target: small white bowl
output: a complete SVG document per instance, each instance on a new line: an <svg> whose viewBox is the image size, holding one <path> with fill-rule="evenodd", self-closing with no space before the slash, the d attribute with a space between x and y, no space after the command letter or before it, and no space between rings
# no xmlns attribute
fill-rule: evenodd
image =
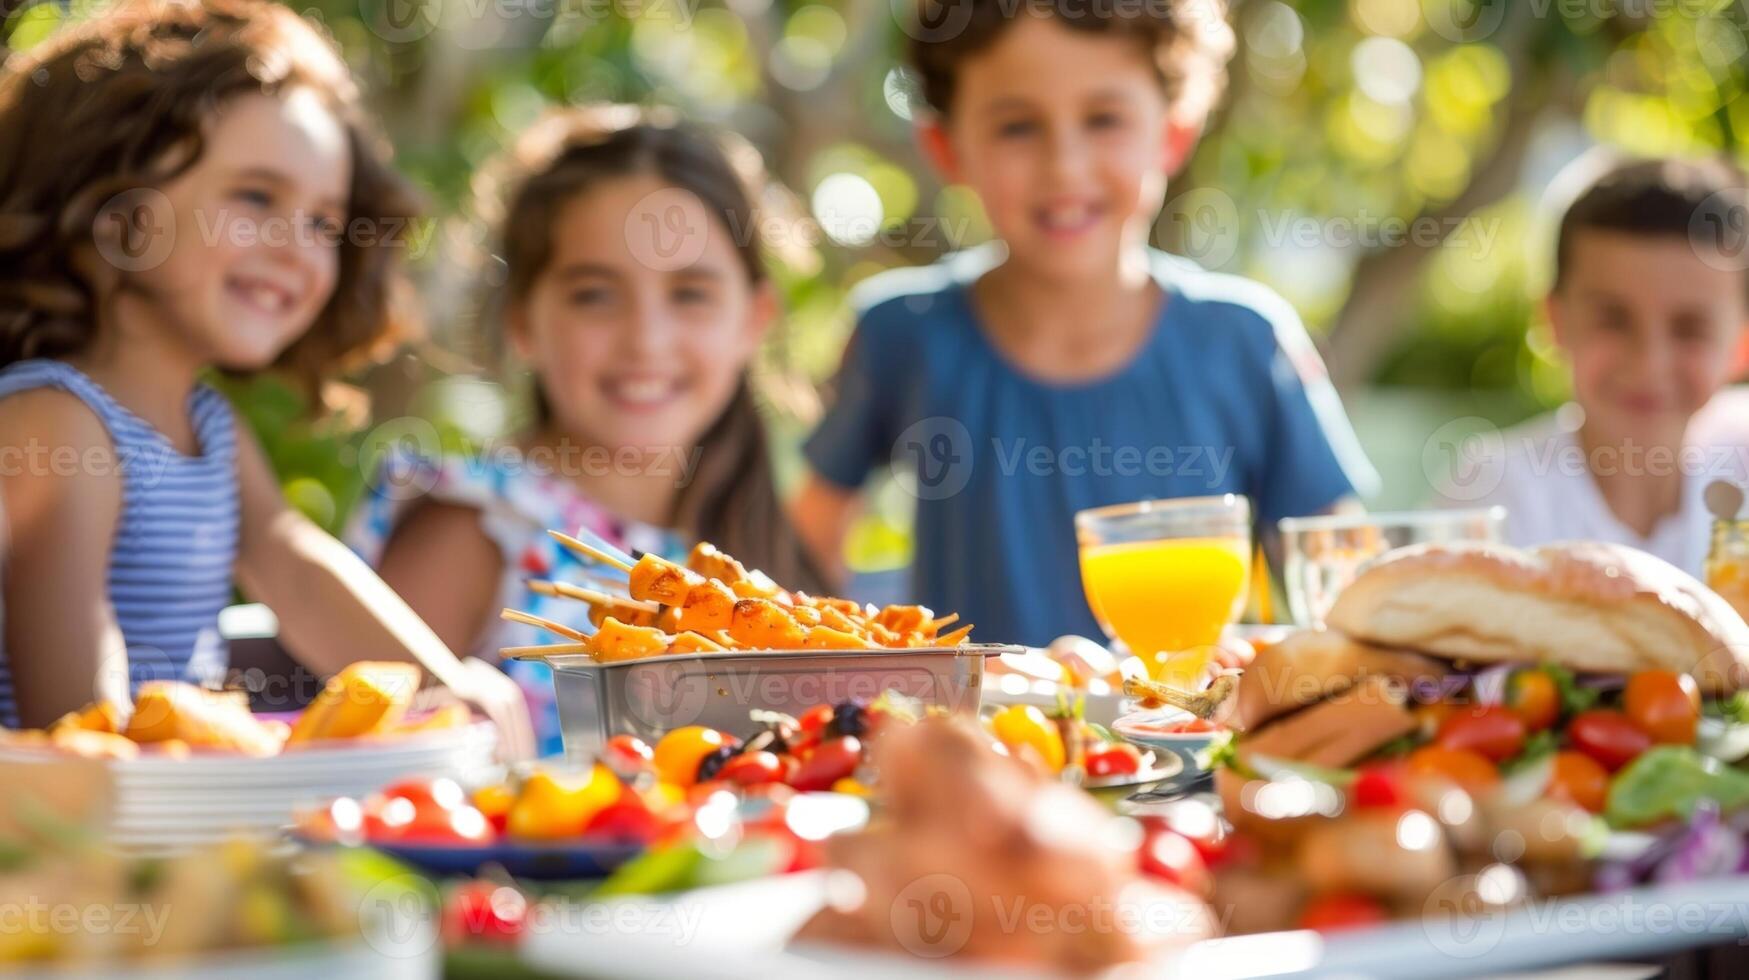
<svg viewBox="0 0 1749 980"><path fill-rule="evenodd" d="M1182 759L1187 769L1199 771L1202 767L1198 759L1221 731L1171 733L1158 730L1194 718L1191 713L1173 706L1132 712L1116 719L1110 726L1113 733L1139 746L1176 755Z"/></svg>

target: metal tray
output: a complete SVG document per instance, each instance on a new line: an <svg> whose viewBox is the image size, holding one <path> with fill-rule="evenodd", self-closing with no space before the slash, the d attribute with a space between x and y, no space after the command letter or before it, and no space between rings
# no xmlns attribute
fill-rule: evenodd
<svg viewBox="0 0 1749 980"><path fill-rule="evenodd" d="M671 655L602 664L582 654L550 657L567 756L578 762L592 760L614 734L631 734L652 742L670 730L689 725L702 725L744 736L753 726L748 713L756 708L798 715L819 703L836 703L855 698L872 700L888 689L958 713L976 714L980 703L985 658L1021 649L1013 646L980 644L949 647L861 650L762 651Z"/></svg>

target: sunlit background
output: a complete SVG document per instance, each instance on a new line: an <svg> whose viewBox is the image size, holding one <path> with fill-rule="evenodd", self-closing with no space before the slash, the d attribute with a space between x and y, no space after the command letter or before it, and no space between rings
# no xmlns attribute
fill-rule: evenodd
<svg viewBox="0 0 1749 980"><path fill-rule="evenodd" d="M1155 230L1161 246L1271 284L1297 305L1318 338L1386 485L1377 506L1414 505L1427 491L1421 455L1429 431L1460 417L1510 423L1563 401L1566 381L1535 302L1549 279L1553 218L1580 159L1597 145L1641 153L1744 152L1747 13L1742 4L1696 0L1502 0L1477 7L1466 0L1245 0L1232 6L1241 43L1227 95ZM910 140L911 83L898 65L900 0L325 0L299 9L326 24L363 78L405 168L430 195L436 222L417 268L429 320L428 338L413 352L357 380L368 396L311 424L289 391L264 381L234 392L277 462L292 500L330 528L341 522L363 479L373 426L408 416L425 417L456 448L496 436L517 423L516 382L476 331L477 277L492 275L468 207L470 173L549 104L598 100L661 101L749 136L813 222L790 233L778 265L788 313L763 358L764 394L792 476L795 444L818 406L814 385L829 380L848 330L847 289L886 267L924 262L988 234L972 197L929 176ZM852 564L865 570L901 566L910 552L906 496L890 487L852 538ZM3 3L10 47L26 48L89 5Z"/></svg>

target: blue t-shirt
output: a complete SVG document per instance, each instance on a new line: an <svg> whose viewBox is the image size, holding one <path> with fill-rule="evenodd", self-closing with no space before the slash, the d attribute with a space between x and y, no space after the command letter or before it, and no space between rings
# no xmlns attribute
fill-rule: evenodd
<svg viewBox="0 0 1749 980"><path fill-rule="evenodd" d="M1081 589L1073 516L1081 509L1147 499L1238 493L1248 496L1259 524L1321 511L1347 495L1370 492L1375 479L1308 334L1290 305L1260 283L1208 271L1177 257L1153 252L1153 272L1165 295L1151 336L1133 361L1100 380L1070 385L1043 382L1022 372L991 345L975 314L969 286L991 265L991 253L974 249L925 268L892 270L866 282L851 297L860 315L840 373L836 403L804 447L806 457L820 477L849 490L860 487L875 466L890 463L908 475L917 500L912 588L917 600L941 611L957 611L983 641L1042 645L1063 634L1101 635Z"/></svg>

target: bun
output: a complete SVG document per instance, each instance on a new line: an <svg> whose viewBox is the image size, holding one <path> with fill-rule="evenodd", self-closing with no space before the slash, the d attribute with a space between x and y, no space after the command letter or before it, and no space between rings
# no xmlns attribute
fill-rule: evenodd
<svg viewBox="0 0 1749 980"><path fill-rule="evenodd" d="M1407 685L1438 682L1448 674L1448 665L1416 653L1373 647L1334 630L1301 630L1261 652L1241 675L1228 724L1239 731L1252 731L1282 715L1350 689L1362 676L1380 675L1402 681Z"/></svg>
<svg viewBox="0 0 1749 980"><path fill-rule="evenodd" d="M1422 545L1392 551L1364 570L1339 596L1326 617L1330 627L1364 642L1413 649L1459 662L1553 662L1579 672L1626 674L1653 668L1691 674L1704 694L1730 693L1749 684L1749 624L1725 601L1685 572L1649 554L1619 545L1587 542L1554 544L1530 550L1483 544Z"/></svg>
<svg viewBox="0 0 1749 980"><path fill-rule="evenodd" d="M1237 741L1239 760L1249 766L1254 755L1300 761L1327 768L1344 768L1368 757L1384 745L1417 729L1418 723L1408 706L1406 684L1394 678L1371 674L1340 693L1279 720Z"/></svg>

